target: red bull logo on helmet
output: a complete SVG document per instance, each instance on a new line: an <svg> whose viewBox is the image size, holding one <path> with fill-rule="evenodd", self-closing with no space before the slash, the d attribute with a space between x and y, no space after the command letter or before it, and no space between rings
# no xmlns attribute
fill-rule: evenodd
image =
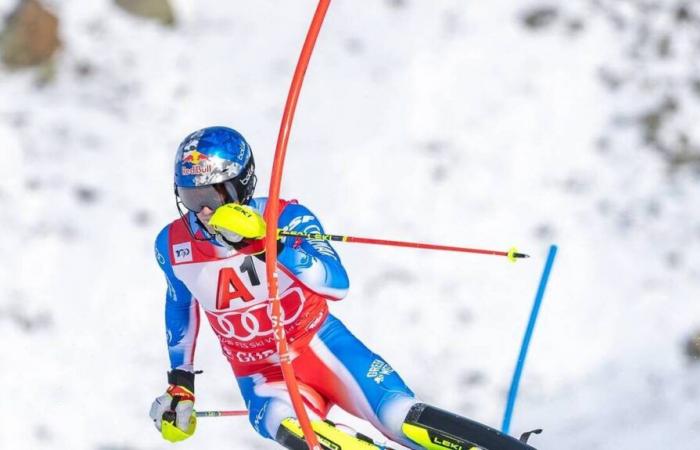
<svg viewBox="0 0 700 450"><path fill-rule="evenodd" d="M183 164L182 169L182 175L186 176L189 175L199 175L208 173L212 171L212 165L208 163L209 157L195 149L183 152L182 162L184 163L191 164L190 169Z"/></svg>
<svg viewBox="0 0 700 450"><path fill-rule="evenodd" d="M198 165L202 162L209 160L208 156L200 152L195 149L184 152L183 154L182 163L190 163L194 165Z"/></svg>

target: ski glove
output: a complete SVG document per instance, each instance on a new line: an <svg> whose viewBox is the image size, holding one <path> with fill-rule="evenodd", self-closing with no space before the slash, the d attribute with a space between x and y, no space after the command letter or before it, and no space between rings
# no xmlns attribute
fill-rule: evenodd
<svg viewBox="0 0 700 450"><path fill-rule="evenodd" d="M188 438L193 435L196 428L196 417L193 409L195 397L194 392L194 373L176 369L168 373L168 380L169 386L166 393L156 398L151 407L150 414L155 426L161 433L163 438L171 442L177 442Z"/></svg>
<svg viewBox="0 0 700 450"><path fill-rule="evenodd" d="M255 210L249 206L233 203L229 203L217 208L209 221L209 225L215 230L218 238L223 238L225 244L234 244L239 242L244 239L260 239L265 237L266 231L266 225L262 216Z"/></svg>

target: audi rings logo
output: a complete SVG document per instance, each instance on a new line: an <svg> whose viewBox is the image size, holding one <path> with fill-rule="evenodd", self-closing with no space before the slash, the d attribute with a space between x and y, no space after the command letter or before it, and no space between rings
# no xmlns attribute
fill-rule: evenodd
<svg viewBox="0 0 700 450"><path fill-rule="evenodd" d="M273 331L271 316L271 303L266 301L259 303L248 308L229 312L209 312L210 321L216 332L223 337L236 339L245 342L261 337L272 335ZM292 288L286 296L280 300L281 304L281 319L283 326L288 326L299 318L304 308L305 299L300 288Z"/></svg>

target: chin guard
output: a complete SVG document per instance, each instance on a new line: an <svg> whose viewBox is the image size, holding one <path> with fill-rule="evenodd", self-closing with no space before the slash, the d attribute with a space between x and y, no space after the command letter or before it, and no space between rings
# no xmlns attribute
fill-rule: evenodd
<svg viewBox="0 0 700 450"><path fill-rule="evenodd" d="M266 233L266 225L262 216L255 210L249 206L233 203L229 203L217 208L209 221L209 225L218 233L224 236L227 241L236 243L236 234L239 238L252 239L260 239L264 237Z"/></svg>

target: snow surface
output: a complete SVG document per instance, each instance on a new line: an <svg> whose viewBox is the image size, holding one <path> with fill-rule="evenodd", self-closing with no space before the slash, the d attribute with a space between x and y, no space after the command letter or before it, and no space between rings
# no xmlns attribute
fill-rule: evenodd
<svg viewBox="0 0 700 450"><path fill-rule="evenodd" d="M517 352L549 244L561 247L532 343L512 426L513 434L539 427L546 431L532 440L538 449L654 449L697 450L700 446L700 364L689 364L682 352L683 340L700 325L698 182L688 173L670 177L663 162L631 135L620 136L615 151L600 153L596 144L613 111L645 103L639 96L611 96L597 77L600 64L621 57L622 44L607 21L591 18L584 33L533 33L523 28L518 15L533 1L336 1L332 3L304 85L288 150L282 194L310 205L330 232L502 249L516 244L533 258L513 265L498 258L355 245L336 245L351 276L351 295L331 308L371 348L385 357L423 400L499 427ZM266 192L279 123L292 72L316 2L175 0L178 27L168 28L129 16L107 1L55 0L49 3L60 18L63 45L54 82L37 87L35 72L0 72L1 222L0 250L9 257L0 272L1 449L123 450L172 448L156 433L147 414L152 400L164 390L167 365L163 319L164 282L152 255L152 242L160 228L175 217L171 168L176 145L189 131L217 123L241 130L255 149L261 195ZM197 407L203 410L244 408L229 368L210 330L203 325L198 349ZM201 419L197 435L177 448L277 448L256 435L245 419ZM370 427L335 409L331 417L378 438ZM0 13L8 13L15 1L0 0Z"/></svg>

